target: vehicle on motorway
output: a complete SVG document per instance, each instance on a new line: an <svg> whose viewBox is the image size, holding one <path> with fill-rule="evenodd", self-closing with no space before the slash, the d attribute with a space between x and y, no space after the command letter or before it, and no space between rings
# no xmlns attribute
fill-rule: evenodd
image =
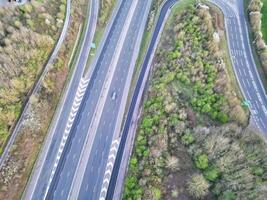
<svg viewBox="0 0 267 200"><path fill-rule="evenodd" d="M115 100L117 98L117 94L114 90L114 92L112 92L111 97L112 100Z"/></svg>

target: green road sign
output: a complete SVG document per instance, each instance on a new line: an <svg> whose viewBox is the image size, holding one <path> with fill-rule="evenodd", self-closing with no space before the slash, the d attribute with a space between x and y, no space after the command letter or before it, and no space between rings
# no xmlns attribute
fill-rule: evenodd
<svg viewBox="0 0 267 200"><path fill-rule="evenodd" d="M96 48L96 44L94 43L92 43L91 46L91 48L95 49Z"/></svg>
<svg viewBox="0 0 267 200"><path fill-rule="evenodd" d="M248 100L244 100L246 101L243 101L242 105L246 107L249 107L250 106L250 102Z"/></svg>

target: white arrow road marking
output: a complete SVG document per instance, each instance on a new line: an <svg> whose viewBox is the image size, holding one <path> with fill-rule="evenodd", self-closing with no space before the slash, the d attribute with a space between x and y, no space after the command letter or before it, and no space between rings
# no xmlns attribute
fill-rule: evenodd
<svg viewBox="0 0 267 200"><path fill-rule="evenodd" d="M109 162L107 166L107 168L111 167L112 168L113 167L113 163L111 162Z"/></svg>
<svg viewBox="0 0 267 200"><path fill-rule="evenodd" d="M112 173L112 171L110 169L105 172L105 176L110 177Z"/></svg>
<svg viewBox="0 0 267 200"><path fill-rule="evenodd" d="M112 152L113 151L117 151L117 147L113 146L115 147L113 147L109 150Z"/></svg>
<svg viewBox="0 0 267 200"><path fill-rule="evenodd" d="M77 112L79 108L89 82L89 79L85 79L81 78L76 94L74 100L69 117L68 118L67 124L65 128L64 134L61 140L60 146L57 153L52 172L51 172L48 184L46 188L45 194L43 199L45 199L47 195L48 191L52 181L57 167L61 156L68 137L72 126L76 116Z"/></svg>
<svg viewBox="0 0 267 200"><path fill-rule="evenodd" d="M112 154L109 156L109 160L113 160L114 161L115 160L115 156L116 155Z"/></svg>
<svg viewBox="0 0 267 200"><path fill-rule="evenodd" d="M102 186L100 194L100 199L98 200L105 200L109 184L113 169L114 163L116 158L117 152L119 145L120 142L120 138L117 139L112 141L110 150L107 163L105 172L104 177L104 179L102 183Z"/></svg>

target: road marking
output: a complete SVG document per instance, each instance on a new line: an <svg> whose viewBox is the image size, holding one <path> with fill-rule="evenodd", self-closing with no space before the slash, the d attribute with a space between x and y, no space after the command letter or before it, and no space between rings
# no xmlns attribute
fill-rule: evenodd
<svg viewBox="0 0 267 200"><path fill-rule="evenodd" d="M247 87L250 88L250 84L249 79L246 78L245 81L246 79Z"/></svg>
<svg viewBox="0 0 267 200"><path fill-rule="evenodd" d="M108 136L107 134L106 138L106 142L107 142L109 137Z"/></svg>
<svg viewBox="0 0 267 200"><path fill-rule="evenodd" d="M258 109L259 111L260 107L260 106L257 100L255 102Z"/></svg>
<svg viewBox="0 0 267 200"><path fill-rule="evenodd" d="M109 184L111 176L113 169L114 164L115 162L118 149L120 142L120 138L117 139L112 141L110 150L106 167L104 175L104 179L102 183L102 186L100 194L100 200L103 199L105 200Z"/></svg>
<svg viewBox="0 0 267 200"><path fill-rule="evenodd" d="M61 190L61 196L63 196L64 192L64 190Z"/></svg>
<svg viewBox="0 0 267 200"><path fill-rule="evenodd" d="M74 161L76 157L76 154L74 154L72 158L73 158Z"/></svg>
<svg viewBox="0 0 267 200"><path fill-rule="evenodd" d="M263 105L262 104L262 109L265 115L267 116L267 110L265 106Z"/></svg>
<svg viewBox="0 0 267 200"><path fill-rule="evenodd" d="M86 89L88 85L89 81L88 79L81 78L74 100L68 119L65 129L59 148L57 152L55 161L54 162L54 167L50 175L50 177L48 183L46 187L45 193L43 199L46 199L47 194L54 176L56 170L63 151L65 145L68 137L75 118L83 97Z"/></svg>
<svg viewBox="0 0 267 200"><path fill-rule="evenodd" d="M242 68L244 75L247 75L247 70L246 72L245 68Z"/></svg>
<svg viewBox="0 0 267 200"><path fill-rule="evenodd" d="M241 81L245 87L245 82L243 78L242 77Z"/></svg>
<svg viewBox="0 0 267 200"><path fill-rule="evenodd" d="M262 119L263 118L260 118L260 122L263 127L265 128L266 125L265 124Z"/></svg>
<svg viewBox="0 0 267 200"><path fill-rule="evenodd" d="M252 99L248 90L246 90L247 94L249 98L250 101Z"/></svg>
<svg viewBox="0 0 267 200"><path fill-rule="evenodd" d="M238 67L239 74L242 75L241 69L239 68Z"/></svg>

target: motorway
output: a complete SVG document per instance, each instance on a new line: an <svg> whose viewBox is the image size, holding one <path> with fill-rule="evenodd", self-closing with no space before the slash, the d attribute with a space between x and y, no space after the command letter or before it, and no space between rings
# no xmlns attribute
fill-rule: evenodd
<svg viewBox="0 0 267 200"><path fill-rule="evenodd" d="M97 60L88 76L82 77L79 83L77 93L71 91L75 95L73 104L69 104L70 113L61 114L64 118L68 118L65 129L55 128L55 135L47 153L37 183L29 196L23 196L27 199L91 199L104 198L106 192L102 188L111 149L118 143L121 123L122 123L122 111L126 105L126 101L133 70L137 57L149 10L151 4L151 0L146 1L130 0L124 0L118 2L118 9L105 39L96 60Z"/></svg>
<svg viewBox="0 0 267 200"><path fill-rule="evenodd" d="M137 56L137 53L141 42L141 38L137 43L138 35L143 36L144 24L142 28L141 21L146 22L151 1L122 1L126 4L128 3L135 4L136 7L132 17L132 21L129 25L128 31L126 30L121 32L122 36L124 33L126 37L124 41L120 41L122 49L120 54L117 58L117 65L113 76L110 80L109 90L106 94L106 99L102 106L101 116L95 115L93 120L98 120L95 130L92 123L92 127L89 127L89 135L95 133L94 139L87 139L87 141L94 141L91 145L92 150L88 149L88 152L84 151L83 159L87 158L84 167L80 166L77 170L79 174L75 178L73 185L79 188L73 190L70 200L71 199L79 198L77 199L98 199L100 192L103 199L105 195L105 191L101 191L101 187L104 179L106 176L106 168L109 158L109 154L114 143L118 143L121 124L121 120L118 120L121 115L121 118L124 110L121 113L121 106L125 107L127 96L125 98L123 94L128 94L129 87L125 88L126 85L130 83ZM115 91L117 95L117 98L112 100L111 96ZM130 21L127 16L125 23ZM125 19L123 16L118 19ZM131 11L128 11L128 15L130 15ZM91 197L87 197L89 193ZM74 195L79 193L79 196ZM125 12L121 12L122 15ZM114 49L111 45L111 49ZM112 56L116 58L116 56Z"/></svg>
<svg viewBox="0 0 267 200"><path fill-rule="evenodd" d="M266 135L267 135L267 99L265 90L263 86L256 67L251 49L248 33L247 26L246 18L244 13L244 9L243 0L230 1L216 0L212 0L211 2L217 5L223 12L225 19L225 24L229 49L233 67L235 72L236 77L244 97L249 103L249 107L252 119L252 123L258 131Z"/></svg>
<svg viewBox="0 0 267 200"><path fill-rule="evenodd" d="M64 133L64 130L68 121L68 117L70 114L75 97L78 87L86 66L86 62L89 54L91 44L93 39L97 21L99 6L97 0L91 0L91 5L88 5L88 9L87 24L85 24L85 36L82 42L81 50L79 54L75 68L69 84L67 87L65 94L62 101L59 106L54 121L51 126L43 148L40 154L31 177L29 181L26 189L24 193L24 199L37 199L44 194L47 183L56 157L57 147L60 143Z"/></svg>

